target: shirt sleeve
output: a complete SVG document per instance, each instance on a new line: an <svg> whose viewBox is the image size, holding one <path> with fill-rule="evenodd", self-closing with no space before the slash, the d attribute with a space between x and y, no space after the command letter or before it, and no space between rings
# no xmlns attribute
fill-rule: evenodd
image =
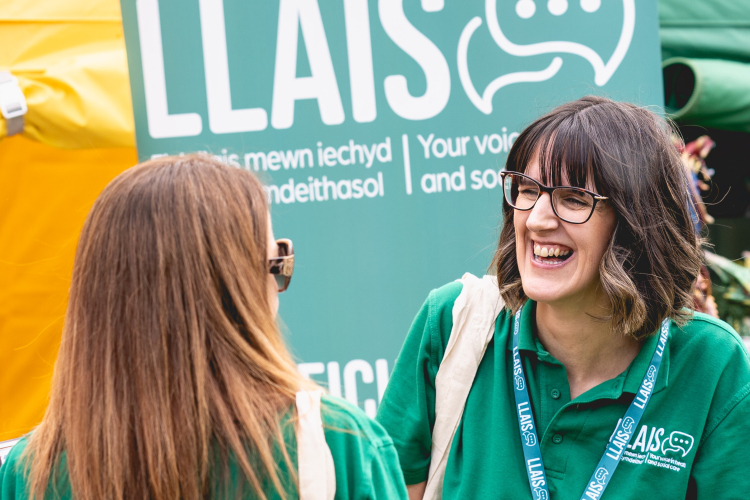
<svg viewBox="0 0 750 500"><path fill-rule="evenodd" d="M398 358L379 408L376 419L392 437L406 484L416 484L426 480L429 471L432 429L435 421L435 379L444 348L444 335L449 335L452 325L452 307L461 290L461 282L454 282L430 293L427 299L414 320Z"/></svg>
<svg viewBox="0 0 750 500"><path fill-rule="evenodd" d="M369 469L369 481L364 485L367 489L357 497L363 500L381 500L400 499L407 500L408 496L399 464L399 460L395 449L392 443L385 443L377 447L374 447Z"/></svg>
<svg viewBox="0 0 750 500"><path fill-rule="evenodd" d="M335 467L336 481L336 491L335 500L362 500L385 499L408 500L406 488L400 470L398 459L391 439L381 425L367 417L360 409L347 402L331 396L323 396L321 412L326 440L331 452Z"/></svg>
<svg viewBox="0 0 750 500"><path fill-rule="evenodd" d="M748 446L747 440L750 435L750 383L743 389L729 406L727 414L710 433L700 448L693 467L689 488L694 491L694 496L687 496L698 500L733 499L745 498L750 490L750 475L747 468Z"/></svg>

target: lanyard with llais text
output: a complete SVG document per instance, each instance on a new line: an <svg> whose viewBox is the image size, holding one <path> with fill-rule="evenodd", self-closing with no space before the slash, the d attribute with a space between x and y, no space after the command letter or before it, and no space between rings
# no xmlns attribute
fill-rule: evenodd
<svg viewBox="0 0 750 500"><path fill-rule="evenodd" d="M622 457L625 449L645 410L654 389L669 334L669 317L661 323L659 339L647 371L641 383L638 394L616 427L604 452L580 500L599 499L606 488ZM522 306L514 316L513 339L513 366L514 392L525 465L532 494L534 500L549 500L550 498L540 447L524 373L518 347Z"/></svg>

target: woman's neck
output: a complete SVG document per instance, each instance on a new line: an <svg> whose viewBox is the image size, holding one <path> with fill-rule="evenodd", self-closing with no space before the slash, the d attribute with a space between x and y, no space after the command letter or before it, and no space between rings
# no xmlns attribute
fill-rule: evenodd
<svg viewBox="0 0 750 500"><path fill-rule="evenodd" d="M542 303L536 303L536 324L538 338L547 351L565 366L572 399L605 381L616 377L626 369L637 355L640 349L640 343L632 338L613 331L611 323L595 319L591 314L602 317L602 308L589 312L583 304L578 306L567 304L563 307Z"/></svg>

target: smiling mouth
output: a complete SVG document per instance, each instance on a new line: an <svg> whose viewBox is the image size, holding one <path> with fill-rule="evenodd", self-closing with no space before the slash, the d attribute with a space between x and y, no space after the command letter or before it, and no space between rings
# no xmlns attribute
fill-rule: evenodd
<svg viewBox="0 0 750 500"><path fill-rule="evenodd" d="M549 265L559 265L571 258L574 253L572 249L558 245L540 244L532 241L533 249L533 260L539 263Z"/></svg>

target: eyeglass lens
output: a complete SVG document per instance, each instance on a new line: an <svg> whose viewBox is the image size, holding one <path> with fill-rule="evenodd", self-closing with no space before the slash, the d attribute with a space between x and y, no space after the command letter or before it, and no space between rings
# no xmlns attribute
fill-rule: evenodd
<svg viewBox="0 0 750 500"><path fill-rule="evenodd" d="M555 188L552 194L552 204L556 214L565 221L575 223L581 223L586 221L592 213L595 201L591 194L573 187ZM540 188L536 183L521 175L507 174L504 180L504 195L508 203L514 208L521 210L529 210L534 207L540 195Z"/></svg>

